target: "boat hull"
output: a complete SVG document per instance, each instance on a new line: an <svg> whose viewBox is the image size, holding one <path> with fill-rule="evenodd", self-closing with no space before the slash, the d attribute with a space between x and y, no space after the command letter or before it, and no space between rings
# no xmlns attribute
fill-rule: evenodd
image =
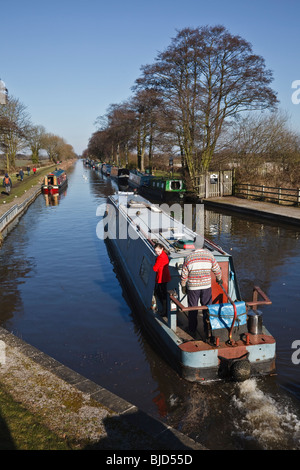
<svg viewBox="0 0 300 470"><path fill-rule="evenodd" d="M128 189L129 170L125 168L113 167L112 166L111 173L111 178L115 180L117 183L120 190L124 191Z"/></svg>
<svg viewBox="0 0 300 470"><path fill-rule="evenodd" d="M149 197L157 201L162 201L166 202L170 201L178 201L184 198L186 192L184 180L173 178L161 178L153 176L147 181L147 183L142 185L140 189L140 193L145 197Z"/></svg>
<svg viewBox="0 0 300 470"><path fill-rule="evenodd" d="M261 349L261 345L251 350L251 346L246 346L242 341L232 349L231 347L224 345L217 348L210 347L206 344L200 341L196 341L186 342L179 346L176 337L171 335L162 319L159 315L155 315L150 309L145 309L145 306L137 291L131 274L123 260L122 254L115 243L111 240L107 238L107 245L118 271L122 285L129 297L133 308L133 312L141 324L145 335L149 341L155 348L165 359L169 364L181 377L190 382L199 382L232 379L231 367L236 361L248 354L251 368L250 373L251 376L269 375L275 372L276 368L275 361L275 339L267 333L264 337L267 341L262 354L267 358L264 360L259 360L261 354L256 350ZM251 342L255 343L255 338L253 337Z"/></svg>
<svg viewBox="0 0 300 470"><path fill-rule="evenodd" d="M58 170L45 176L44 181L41 188L43 193L46 194L58 194L63 190L65 189L68 183L67 176L64 170Z"/></svg>
<svg viewBox="0 0 300 470"><path fill-rule="evenodd" d="M67 187L67 182L64 183L64 184L57 186L43 186L42 188L42 192L45 194L58 194L62 191Z"/></svg>
<svg viewBox="0 0 300 470"><path fill-rule="evenodd" d="M185 194L184 192L169 191L165 190L154 189L148 186L142 186L140 189L140 195L141 193L144 197L148 197L155 201L172 202L180 201L184 198Z"/></svg>

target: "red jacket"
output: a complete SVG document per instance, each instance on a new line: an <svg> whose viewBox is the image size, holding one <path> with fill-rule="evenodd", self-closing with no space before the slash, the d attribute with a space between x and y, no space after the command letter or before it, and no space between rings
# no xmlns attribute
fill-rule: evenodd
<svg viewBox="0 0 300 470"><path fill-rule="evenodd" d="M168 265L169 265L169 259L166 253L163 251L158 257L157 255L156 261L153 267L153 269L156 273L156 283L163 283L168 282L172 279L171 278Z"/></svg>

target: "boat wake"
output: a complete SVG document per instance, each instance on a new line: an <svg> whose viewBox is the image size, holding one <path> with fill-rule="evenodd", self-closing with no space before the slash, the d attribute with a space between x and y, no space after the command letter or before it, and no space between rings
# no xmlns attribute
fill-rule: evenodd
<svg viewBox="0 0 300 470"><path fill-rule="evenodd" d="M300 421L296 414L291 410L290 404L280 398L279 400L273 398L259 389L256 379L251 378L238 385L237 394L232 397L232 403L240 416L235 418L235 436L240 438L243 442L245 448L245 441L252 448L268 450L300 450Z"/></svg>

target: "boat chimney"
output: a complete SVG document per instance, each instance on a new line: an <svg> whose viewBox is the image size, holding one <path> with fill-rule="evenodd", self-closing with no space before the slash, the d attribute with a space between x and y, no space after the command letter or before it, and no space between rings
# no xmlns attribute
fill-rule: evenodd
<svg viewBox="0 0 300 470"><path fill-rule="evenodd" d="M262 312L258 310L249 309L247 313L248 317L248 321L247 322L248 326L248 330L251 334L255 335L263 333L262 332Z"/></svg>

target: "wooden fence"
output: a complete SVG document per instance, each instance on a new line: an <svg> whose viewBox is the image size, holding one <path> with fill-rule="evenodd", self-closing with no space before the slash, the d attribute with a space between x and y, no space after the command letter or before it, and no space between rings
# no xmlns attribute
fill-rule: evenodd
<svg viewBox="0 0 300 470"><path fill-rule="evenodd" d="M300 188L292 189L288 188L276 187L270 187L263 185L256 185L244 183L239 183L234 185L234 195L238 197L244 197L242 198L252 199L281 204L292 205L300 205Z"/></svg>

